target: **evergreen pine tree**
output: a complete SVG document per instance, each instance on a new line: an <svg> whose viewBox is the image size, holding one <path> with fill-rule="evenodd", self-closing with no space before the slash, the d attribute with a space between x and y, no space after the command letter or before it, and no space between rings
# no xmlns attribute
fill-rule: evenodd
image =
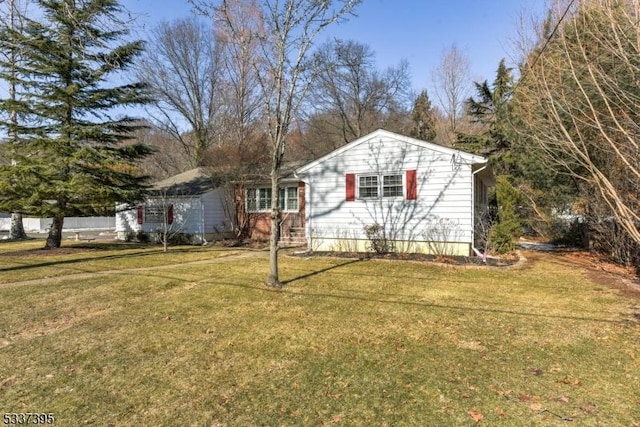
<svg viewBox="0 0 640 427"><path fill-rule="evenodd" d="M22 28L24 11L20 4L19 0L10 0L2 5L4 7L3 12L2 22L0 26L0 40L2 44L2 49L0 52L0 79L5 80L8 90L8 98L5 108L1 108L14 128L8 131L7 136L8 140L17 140L18 136L15 131L15 127L19 119L19 111L15 102L17 85L16 76L16 68L20 59L20 53L15 43L13 43L9 33L12 29L17 34ZM11 212L9 239L24 239L27 237L23 224L22 212ZM14 163L13 159L5 158L4 161Z"/></svg>
<svg viewBox="0 0 640 427"><path fill-rule="evenodd" d="M145 177L140 175L135 167L135 162L151 152L145 145L125 143L138 127L132 117L112 117L113 109L149 102L142 84L109 85L108 79L128 67L144 47L141 41L118 43L129 33L118 16L121 11L117 0L36 0L44 18L40 20L27 19L24 31L8 30L2 40L10 39L21 52L23 58L16 68L17 100L3 100L0 106L5 112L9 103L26 118L24 122L1 121L0 126L20 137L2 145L7 157L15 160L16 166L0 166L0 210L19 211L54 219L44 248L60 247L64 217L112 212L116 201L135 201L143 195Z"/></svg>
<svg viewBox="0 0 640 427"><path fill-rule="evenodd" d="M509 173L510 163L511 134L509 122L509 102L513 85L513 80L511 69L507 67L503 58L499 64L494 82L491 87L486 79L483 83L475 82L477 97L467 99L467 110L473 121L484 125L484 131L478 134L457 134L457 144L460 148L483 155L489 156L492 164L498 174Z"/></svg>
<svg viewBox="0 0 640 427"><path fill-rule="evenodd" d="M426 90L423 90L415 100L411 114L411 118L414 123L412 128L410 131L410 136L425 141L433 141L436 136L434 112Z"/></svg>

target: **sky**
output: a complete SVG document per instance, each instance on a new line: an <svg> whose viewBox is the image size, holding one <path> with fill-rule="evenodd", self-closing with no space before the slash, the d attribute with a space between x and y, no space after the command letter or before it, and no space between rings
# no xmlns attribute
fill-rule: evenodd
<svg viewBox="0 0 640 427"><path fill-rule="evenodd" d="M364 0L357 10L357 17L352 17L346 22L329 27L319 38L319 42L332 38L349 39L369 45L376 54L379 69L398 65L403 59L408 61L415 92L426 89L431 93L433 88L432 77L433 70L438 66L444 53L454 44L469 58L472 81L493 80L499 62L503 57L510 61L509 39L515 37L518 18L522 11L530 11L539 16L545 8L546 0ZM163 20L170 20L188 15L193 10L187 0L122 0L122 4L137 17L139 25L139 37L146 38L146 32Z"/></svg>

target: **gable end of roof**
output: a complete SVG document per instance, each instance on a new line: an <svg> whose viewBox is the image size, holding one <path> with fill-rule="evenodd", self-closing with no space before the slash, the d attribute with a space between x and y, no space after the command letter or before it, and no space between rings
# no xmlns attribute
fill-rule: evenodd
<svg viewBox="0 0 640 427"><path fill-rule="evenodd" d="M309 163L300 167L296 170L296 174L303 174L310 169L328 160L371 140L377 138L385 137L409 144L416 145L423 148L453 156L458 156L471 164L482 164L487 162L486 158L469 153L464 151L442 146L434 143L420 140L410 137L392 132L382 129L378 129L339 148Z"/></svg>

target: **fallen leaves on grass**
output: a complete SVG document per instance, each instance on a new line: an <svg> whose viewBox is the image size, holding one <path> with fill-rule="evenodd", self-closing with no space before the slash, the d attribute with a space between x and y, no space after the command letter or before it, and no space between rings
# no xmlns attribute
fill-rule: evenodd
<svg viewBox="0 0 640 427"><path fill-rule="evenodd" d="M518 396L518 400L521 402L523 402L531 400L533 398L529 395L525 394L521 394Z"/></svg>
<svg viewBox="0 0 640 427"><path fill-rule="evenodd" d="M563 383L564 384L578 386L579 386L582 384L580 379L574 378L576 379L572 379L567 376L566 376L561 380L559 381Z"/></svg>
<svg viewBox="0 0 640 427"><path fill-rule="evenodd" d="M596 413L597 411L597 409L595 405L591 404L584 404L586 405L581 405L579 408L584 412L591 415Z"/></svg>
<svg viewBox="0 0 640 427"><path fill-rule="evenodd" d="M470 410L469 409L468 413L471 417L476 423L480 422L484 417L482 413L476 409L475 408Z"/></svg>

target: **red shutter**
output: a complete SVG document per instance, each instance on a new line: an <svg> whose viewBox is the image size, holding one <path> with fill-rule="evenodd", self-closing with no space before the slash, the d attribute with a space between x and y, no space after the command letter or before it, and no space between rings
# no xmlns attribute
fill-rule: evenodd
<svg viewBox="0 0 640 427"><path fill-rule="evenodd" d="M144 209L143 205L138 205L137 208L137 223L141 225L143 222Z"/></svg>
<svg viewBox="0 0 640 427"><path fill-rule="evenodd" d="M167 217L167 221L169 225L173 225L172 224L174 220L174 208L173 204L170 204L168 208Z"/></svg>
<svg viewBox="0 0 640 427"><path fill-rule="evenodd" d="M407 170L406 173L406 200L417 200L417 181L416 170Z"/></svg>
<svg viewBox="0 0 640 427"><path fill-rule="evenodd" d="M346 174L346 201L355 201L356 196L355 179L355 174Z"/></svg>

